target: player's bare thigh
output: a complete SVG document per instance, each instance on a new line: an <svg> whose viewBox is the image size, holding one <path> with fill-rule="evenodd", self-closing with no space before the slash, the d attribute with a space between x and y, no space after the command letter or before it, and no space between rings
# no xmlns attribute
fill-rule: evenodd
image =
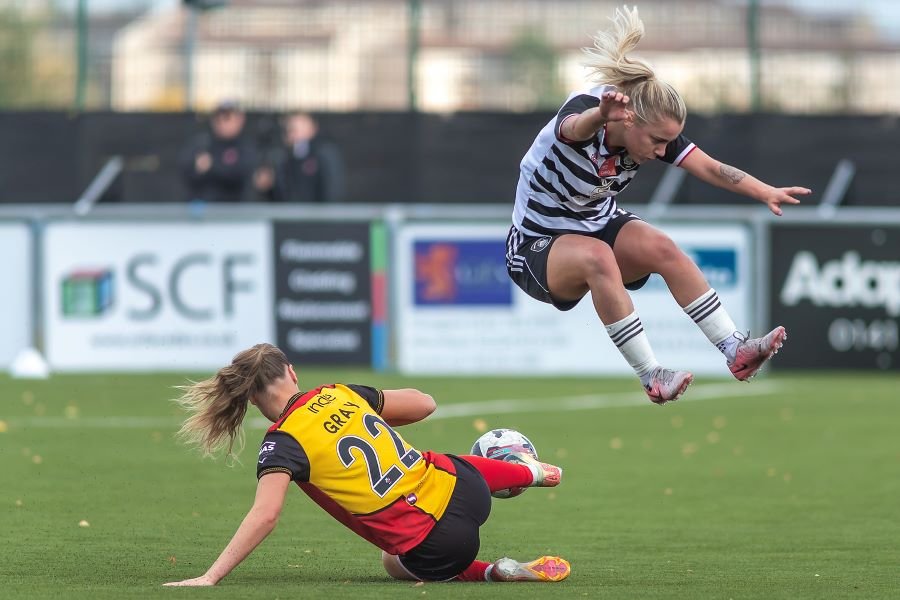
<svg viewBox="0 0 900 600"><path fill-rule="evenodd" d="M400 562L398 556L382 551L382 559L383 565L388 574L395 579L417 581L419 580L415 577L404 568Z"/></svg>
<svg viewBox="0 0 900 600"><path fill-rule="evenodd" d="M595 238L576 234L567 234L559 237L551 247L547 265L547 283L554 298L563 301L577 300L581 298L590 290L588 282L594 277L613 277L621 279L616 259L611 248L604 242Z"/></svg>
<svg viewBox="0 0 900 600"><path fill-rule="evenodd" d="M616 238L613 251L625 284L642 278L651 273L658 273L668 265L690 260L675 244L668 235L644 221L634 220L623 225Z"/></svg>

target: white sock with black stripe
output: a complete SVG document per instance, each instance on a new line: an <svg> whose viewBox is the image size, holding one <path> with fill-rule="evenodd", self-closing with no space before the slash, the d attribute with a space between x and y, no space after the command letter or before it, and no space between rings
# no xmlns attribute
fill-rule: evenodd
<svg viewBox="0 0 900 600"><path fill-rule="evenodd" d="M611 339L626 360L643 382L655 368L659 366L637 313L633 311L630 315L615 323L604 326Z"/></svg>
<svg viewBox="0 0 900 600"><path fill-rule="evenodd" d="M705 335L726 357L729 361L733 361L737 344L741 341L742 337L736 336L737 329L733 321L721 303L715 290L711 288L685 307L684 311L698 326Z"/></svg>

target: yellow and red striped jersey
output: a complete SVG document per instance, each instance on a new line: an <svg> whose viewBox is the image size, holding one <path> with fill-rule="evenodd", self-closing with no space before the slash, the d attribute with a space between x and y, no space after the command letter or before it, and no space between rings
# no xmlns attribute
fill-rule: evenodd
<svg viewBox="0 0 900 600"><path fill-rule="evenodd" d="M260 449L257 470L258 478L273 472L286 472L318 504L353 531L389 553L402 554L420 543L444 513L455 486L455 466L442 454L417 451L380 417L383 401L382 391L367 386L332 384L294 396L276 423L269 429Z"/></svg>

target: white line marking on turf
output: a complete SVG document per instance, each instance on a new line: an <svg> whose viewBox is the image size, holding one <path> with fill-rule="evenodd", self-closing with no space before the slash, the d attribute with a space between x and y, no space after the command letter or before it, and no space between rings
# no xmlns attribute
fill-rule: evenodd
<svg viewBox="0 0 900 600"><path fill-rule="evenodd" d="M113 429L117 428L126 429L150 429L179 427L183 419L176 417L141 417L137 416L131 417L116 416L100 417L78 417L74 418L50 416L34 417L12 418L7 419L10 428L58 428Z"/></svg>
<svg viewBox="0 0 900 600"><path fill-rule="evenodd" d="M434 419L475 416L485 414L501 414L516 413L585 410L616 407L648 406L650 401L644 392L621 392L608 394L596 394L524 400L500 400L454 404L440 406L428 419ZM732 384L714 384L692 387L679 402L728 397L746 397L773 394L780 387L774 382L756 382L752 388L741 389Z"/></svg>
<svg viewBox="0 0 900 600"><path fill-rule="evenodd" d="M616 393L522 399L505 399L462 403L439 406L435 413L430 416L429 420L515 413L534 413L585 410L618 407L649 406L648 397L642 392L620 392ZM11 429L46 428L121 429L168 429L180 427L182 419L178 417L133 417L121 416L72 418L52 416L13 418L5 419ZM693 386L678 403L719 398L729 398L771 395L782 388L775 382L759 381L750 386L742 386L734 383ZM261 417L252 417L245 422L249 428L260 429L269 427L272 423Z"/></svg>

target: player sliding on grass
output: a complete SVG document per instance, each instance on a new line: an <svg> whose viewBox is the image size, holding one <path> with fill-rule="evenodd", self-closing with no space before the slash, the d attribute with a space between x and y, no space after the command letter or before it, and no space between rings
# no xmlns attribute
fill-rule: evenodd
<svg viewBox="0 0 900 600"><path fill-rule="evenodd" d="M594 307L613 342L639 377L651 401L660 404L676 399L692 381L692 373L663 368L658 364L626 288L636 290L643 286L651 273L660 273L678 304L726 358L729 369L739 381L750 379L781 346L787 334L780 326L762 338L750 339L740 333L697 266L662 232L616 205L616 197L631 181L643 162L659 159L682 168L703 181L760 200L776 215L782 215L781 205L800 203L794 196L807 195L811 190L800 187L776 188L708 156L682 134L686 116L685 104L677 91L657 78L649 64L629 56L645 33L636 9L616 10L613 31L596 34L587 64L598 85L586 93L573 93L555 116L540 132L521 163L512 225L507 242L507 266L511 279L528 294L561 310L570 310L590 291Z"/></svg>
<svg viewBox="0 0 900 600"><path fill-rule="evenodd" d="M392 427L424 420L436 408L432 397L415 389L380 390L360 385L334 384L299 393L296 373L281 350L269 344L259 344L236 355L230 365L220 369L214 377L186 387L179 403L191 413L179 433L210 455L223 448L229 453L242 439L241 424L250 403L273 423L262 443L257 464L258 485L255 502L224 551L202 577L165 584L172 586L214 586L244 560L276 526L290 482L295 481L310 498L355 533L382 549L382 562L389 575L397 579L429 581L561 581L569 575L570 567L566 560L548 555L523 564L506 557L491 563L475 560L480 545L479 528L487 519L491 506L490 492L515 487L551 487L560 484L561 469L518 454L512 462L415 450Z"/></svg>

